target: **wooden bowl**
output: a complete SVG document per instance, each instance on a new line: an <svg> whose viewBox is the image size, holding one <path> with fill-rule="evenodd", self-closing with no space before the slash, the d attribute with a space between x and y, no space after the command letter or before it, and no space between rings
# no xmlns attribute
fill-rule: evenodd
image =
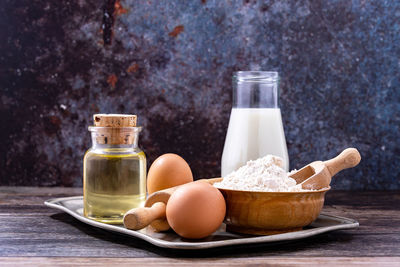
<svg viewBox="0 0 400 267"><path fill-rule="evenodd" d="M318 216L323 206L325 194L331 187L317 191L297 192L257 192L233 190L218 188L224 196L226 201L226 213L225 222L227 226L227 231L259 235L268 235L296 231L300 230L315 220Z"/></svg>

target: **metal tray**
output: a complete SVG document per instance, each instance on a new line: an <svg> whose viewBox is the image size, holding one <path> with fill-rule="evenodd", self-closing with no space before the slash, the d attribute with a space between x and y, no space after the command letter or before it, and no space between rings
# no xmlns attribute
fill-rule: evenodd
<svg viewBox="0 0 400 267"><path fill-rule="evenodd" d="M101 228L110 231L124 234L139 238L159 247L179 249L187 249L194 250L236 245L285 241L301 239L327 232L335 230L356 228L360 224L355 220L342 217L320 214L314 222L300 231L266 236L255 236L232 233L225 231L225 224L223 224L215 233L208 237L200 240L193 240L182 238L172 231L157 233L147 228L137 231L127 229L120 225L111 225L95 221L87 218L83 216L83 196L77 196L75 197L70 197L50 199L44 202L46 206L61 210L71 215L80 221L95 227Z"/></svg>

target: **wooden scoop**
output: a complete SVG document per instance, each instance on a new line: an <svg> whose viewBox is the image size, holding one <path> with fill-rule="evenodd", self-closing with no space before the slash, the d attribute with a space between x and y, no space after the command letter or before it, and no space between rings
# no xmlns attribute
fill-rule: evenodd
<svg viewBox="0 0 400 267"><path fill-rule="evenodd" d="M327 161L317 161L313 162L296 172L289 175L292 178L296 180L297 184L301 184L303 189L312 190L316 190L324 188L329 187L332 177L340 171L349 168L354 167L358 165L361 159L361 157L357 149L353 148L347 148L341 153L336 157Z"/></svg>
<svg viewBox="0 0 400 267"><path fill-rule="evenodd" d="M127 229L138 230L143 228L149 225L156 231L167 231L170 227L166 218L166 206L171 195L175 190L182 185L173 187L163 190L158 191L153 193L154 194L149 195L143 207L131 209L125 214L123 219L124 225ZM202 179L196 181L203 181L212 184L222 180L222 178L214 178L212 179Z"/></svg>

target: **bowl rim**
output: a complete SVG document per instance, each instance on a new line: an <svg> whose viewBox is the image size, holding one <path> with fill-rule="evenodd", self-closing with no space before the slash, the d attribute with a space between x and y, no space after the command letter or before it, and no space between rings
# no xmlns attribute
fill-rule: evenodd
<svg viewBox="0 0 400 267"><path fill-rule="evenodd" d="M274 194L289 195L302 194L306 194L321 193L329 191L331 188L330 186L322 189L316 190L300 191L294 192L296 191L290 192L275 192L261 191L257 191L239 190L229 189L217 187L218 186L212 185L216 188L223 191L238 192L244 193L259 194Z"/></svg>

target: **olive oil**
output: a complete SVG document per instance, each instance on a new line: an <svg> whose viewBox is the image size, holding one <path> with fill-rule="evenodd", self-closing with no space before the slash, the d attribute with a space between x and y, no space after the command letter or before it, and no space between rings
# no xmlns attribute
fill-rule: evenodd
<svg viewBox="0 0 400 267"><path fill-rule="evenodd" d="M139 133L142 128L136 126L136 115L108 114L96 114L94 117L94 126L89 126L89 130L92 138L92 147L86 152L83 162L83 198L84 204L83 212L84 216L90 219L105 223L114 224L122 224L124 214L131 209L143 206L146 196L146 157L144 153L138 146Z"/></svg>
<svg viewBox="0 0 400 267"><path fill-rule="evenodd" d="M97 221L113 224L118 224L122 223L123 217L126 212L133 208L142 206L146 197L146 160L144 152L137 153L133 150L115 149L113 152L110 148L107 152L113 154L102 154L101 151L88 151L85 156L84 161L84 216Z"/></svg>

